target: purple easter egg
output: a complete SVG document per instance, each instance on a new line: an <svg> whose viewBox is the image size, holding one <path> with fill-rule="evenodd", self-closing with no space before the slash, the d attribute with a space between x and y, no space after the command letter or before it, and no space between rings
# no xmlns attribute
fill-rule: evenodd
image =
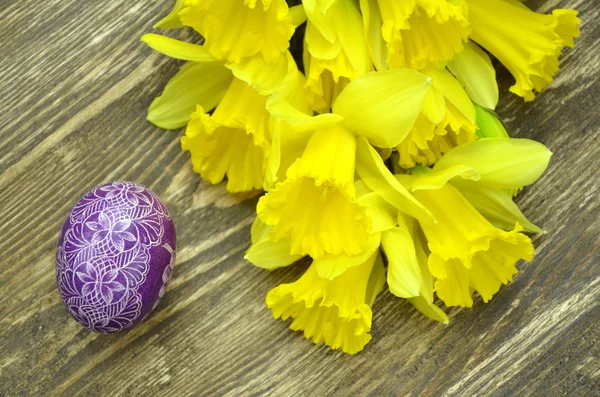
<svg viewBox="0 0 600 397"><path fill-rule="evenodd" d="M59 237L56 254L56 273L58 288L66 308L75 319L86 328L101 333L114 333L133 327L150 314L164 294L172 274L175 261L176 237L173 223L166 207L155 193L142 186L129 182L118 181L97 186L83 196L73 207L64 223Z"/></svg>

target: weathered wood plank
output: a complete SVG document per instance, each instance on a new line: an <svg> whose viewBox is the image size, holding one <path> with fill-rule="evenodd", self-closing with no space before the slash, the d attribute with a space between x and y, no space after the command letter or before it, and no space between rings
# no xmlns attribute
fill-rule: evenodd
<svg viewBox="0 0 600 397"><path fill-rule="evenodd" d="M585 26L577 50L564 53L563 69L550 89L530 105L509 94L503 94L499 111L516 136L541 140L555 152L550 169L540 181L520 194L519 204L532 221L544 227L549 233L533 238L539 252L533 262L522 265L514 283L504 288L490 304L476 303L472 310L450 310L451 325L438 325L418 315L410 305L384 292L374 306L373 340L362 353L353 357L312 345L280 321L274 321L263 303L266 292L277 284L294 280L304 270L302 265L268 274L242 261L257 198L227 196L223 187L204 184L191 170L187 155L179 150L179 134L163 132L145 122L145 109L180 64L153 53L137 41L170 8L169 2L52 0L42 4L26 0L0 4L0 226L0 396L207 395L403 395L600 396L600 242L599 161L600 85L600 3L581 0L530 1L532 7L543 11L566 6L580 9ZM125 178L147 185L160 194L173 214L178 234L178 264L168 293L153 315L139 327L120 335L103 336L89 333L71 320L62 305L54 281L54 247L62 219L79 196L100 182ZM504 92L512 81L506 71L499 72Z"/></svg>

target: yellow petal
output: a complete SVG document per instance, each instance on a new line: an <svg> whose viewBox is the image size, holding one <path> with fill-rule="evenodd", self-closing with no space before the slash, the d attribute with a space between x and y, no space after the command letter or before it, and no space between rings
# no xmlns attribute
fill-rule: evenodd
<svg viewBox="0 0 600 397"><path fill-rule="evenodd" d="M443 278L438 278L435 282L435 291L439 298L448 306L470 307L473 305L472 294L469 283L469 272L457 259L451 259L443 262L437 257L432 256L430 260L430 267L433 273L436 266L432 264L438 261L444 263L440 266L445 266L445 272L446 276Z"/></svg>
<svg viewBox="0 0 600 397"><path fill-rule="evenodd" d="M387 280L391 293L402 298L409 298L419 296L419 292L422 282L420 269L418 264L413 240L408 230L402 227L387 230L383 232L381 240L383 248L388 259L388 276Z"/></svg>
<svg viewBox="0 0 600 397"><path fill-rule="evenodd" d="M465 181L455 180L452 183L473 206L479 212L489 221L495 226L504 230L511 230L517 222L523 226L525 231L533 233L541 233L544 231L529 221L523 214L513 200L511 194L501 189L486 186L470 181Z"/></svg>
<svg viewBox="0 0 600 397"><path fill-rule="evenodd" d="M177 129L183 127L190 120L190 116L198 105L205 109L210 110L214 109L224 96L231 83L233 76L220 62L209 62L205 63L193 62L185 64L180 70L166 85L161 95L154 99L149 108L147 119L156 126L166 129Z"/></svg>
<svg viewBox="0 0 600 397"><path fill-rule="evenodd" d="M373 305L379 293L382 291L386 281L386 270L384 266L382 258L380 254L378 254L371 273L367 287L366 295L365 300L368 305L371 306Z"/></svg>
<svg viewBox="0 0 600 397"><path fill-rule="evenodd" d="M441 322L445 324L449 324L449 319L447 315L438 307L432 303L427 302L427 300L422 297L418 296L419 297L408 298L409 302L420 312L427 317L435 321Z"/></svg>
<svg viewBox="0 0 600 397"><path fill-rule="evenodd" d="M292 23L294 27L297 27L304 23L307 19L307 16L303 5L302 4L298 5L297 5L290 8L289 13Z"/></svg>
<svg viewBox="0 0 600 397"><path fill-rule="evenodd" d="M272 134L271 154L269 158L265 178L264 190L268 190L278 181L283 181L289 167L300 157L306 146L312 134L312 130L308 130L296 129L284 120L276 117L271 117L271 123L270 127ZM291 109L293 114L301 113L309 116L312 114L306 97L305 82L305 78L303 74L299 72L294 62L286 77L269 100L274 101L280 100L284 108ZM269 103L267 103L267 109L272 110L278 106L269 107Z"/></svg>
<svg viewBox="0 0 600 397"><path fill-rule="evenodd" d="M303 0L302 3L307 16L311 23L315 25L318 30L319 30L326 40L332 43L336 41L336 26L330 23L330 19L328 15L331 8L337 0Z"/></svg>
<svg viewBox="0 0 600 397"><path fill-rule="evenodd" d="M432 84L433 88L439 91L470 123L475 124L476 122L476 114L475 109L471 100L457 79L445 69L441 70L432 68L428 68L423 73L432 78Z"/></svg>
<svg viewBox="0 0 600 397"><path fill-rule="evenodd" d="M189 61L208 63L214 63L218 65L223 65L223 62L215 58L206 50L204 46L185 42L161 35L148 33L142 36L140 40L156 51L173 58Z"/></svg>
<svg viewBox="0 0 600 397"><path fill-rule="evenodd" d="M266 62L262 56L251 56L244 59L238 63L228 63L224 65L231 70L234 76L250 85L262 95L270 95L277 89L286 77L290 68L296 68L295 63L289 52L281 53L275 62L270 64Z"/></svg>
<svg viewBox="0 0 600 397"><path fill-rule="evenodd" d="M362 180L370 189L378 194L385 200L397 209L418 219L431 219L431 213L416 200L396 179L385 165L379 155L365 139L361 137L357 139L356 171Z"/></svg>
<svg viewBox="0 0 600 397"><path fill-rule="evenodd" d="M366 39L368 48L373 62L377 70L388 70L387 59L388 56L386 44L382 34L383 22L378 5L377 0L360 0L360 6L362 13Z"/></svg>
<svg viewBox="0 0 600 397"><path fill-rule="evenodd" d="M487 53L471 41L465 43L465 47L462 52L458 53L447 65L448 68L463 86L472 101L481 106L488 109L495 109L498 103L499 96L498 85L496 78L496 72Z"/></svg>
<svg viewBox="0 0 600 397"><path fill-rule="evenodd" d="M370 192L362 195L358 199L358 203L366 208L367 215L372 221L373 225L371 233L379 233L397 226L397 209L383 199L377 192Z"/></svg>
<svg viewBox="0 0 600 397"><path fill-rule="evenodd" d="M314 260L314 264L320 277L332 280L342 274L350 268L361 264L368 260L378 249L381 241L381 236L378 232L369 236L366 246L358 255L350 256L344 254L336 255L325 255L324 257Z"/></svg>
<svg viewBox="0 0 600 397"><path fill-rule="evenodd" d="M536 181L543 173L547 167L552 153L541 143L526 139L485 138L456 148L447 153L434 167L436 171L445 169L458 164L466 165L475 169L481 178L479 183L498 188L520 188Z"/></svg>
<svg viewBox="0 0 600 397"><path fill-rule="evenodd" d="M305 40L308 60L305 64L307 75L307 86L311 93L311 101L315 110L319 112L329 112L338 95L344 88L349 81L372 70L372 64L364 35L363 23L358 6L352 1L340 0L332 4L327 12L319 15L320 23L316 24L312 22L315 15L311 14L307 26ZM326 37L327 33L320 30L322 26L334 26L334 36Z"/></svg>
<svg viewBox="0 0 600 397"><path fill-rule="evenodd" d="M252 226L251 234L252 238L252 244L246 252L245 259L258 267L265 269L270 270L291 265L303 257L300 255L290 255L290 245L288 239L282 239L276 242L271 241L269 237L272 227L266 225L257 217Z"/></svg>
<svg viewBox="0 0 600 397"><path fill-rule="evenodd" d="M339 115L330 113L316 116L312 116L297 109L279 95L272 95L267 102L267 110L274 118L285 121L295 129L299 131L307 131L332 127L343 122L343 117Z"/></svg>
<svg viewBox="0 0 600 397"><path fill-rule="evenodd" d="M412 70L405 69L401 70L391 70L369 73L353 80L339 96L333 107L333 112L344 117L346 126L359 135L366 137L372 145L384 148L391 148L399 144L409 133L422 109L431 81L425 75Z"/></svg>
<svg viewBox="0 0 600 397"><path fill-rule="evenodd" d="M460 164L439 170L433 170L423 167L417 167L412 173L417 176L412 181L412 191L423 190L439 189L451 180L459 176L464 179L469 179L475 181L479 180L480 176L475 169L469 166L461 164Z"/></svg>
<svg viewBox="0 0 600 397"><path fill-rule="evenodd" d="M176 0L176 4L167 16L162 19L153 26L154 28L167 29L177 29L183 27L179 18L178 14L183 7L183 0Z"/></svg>

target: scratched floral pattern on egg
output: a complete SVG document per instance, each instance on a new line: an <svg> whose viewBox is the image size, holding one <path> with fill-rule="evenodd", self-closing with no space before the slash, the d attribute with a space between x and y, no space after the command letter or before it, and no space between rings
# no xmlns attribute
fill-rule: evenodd
<svg viewBox="0 0 600 397"><path fill-rule="evenodd" d="M131 327L147 316L164 294L172 273L175 260L175 237L171 219L165 206L154 193L143 187L130 182L112 182L92 189L76 203L64 225L57 249L56 265L58 287L67 309L75 319L89 329L102 333L118 332ZM156 283L156 294L152 288Z"/></svg>

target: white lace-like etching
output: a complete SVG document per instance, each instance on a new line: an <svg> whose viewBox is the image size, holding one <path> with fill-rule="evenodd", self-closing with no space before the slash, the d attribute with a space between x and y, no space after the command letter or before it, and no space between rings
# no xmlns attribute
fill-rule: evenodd
<svg viewBox="0 0 600 397"><path fill-rule="evenodd" d="M174 249L163 241L165 237L164 224L170 217L166 208L154 193L132 182L113 182L95 188L78 201L69 216L70 227L65 230L57 248L56 265L58 286L67 309L76 320L88 328L101 333L117 332L130 327L141 316L142 298L138 290L140 285L144 283L150 267L150 248L162 245L171 255L171 262L164 270L160 297L164 293L172 272L175 259Z"/></svg>

